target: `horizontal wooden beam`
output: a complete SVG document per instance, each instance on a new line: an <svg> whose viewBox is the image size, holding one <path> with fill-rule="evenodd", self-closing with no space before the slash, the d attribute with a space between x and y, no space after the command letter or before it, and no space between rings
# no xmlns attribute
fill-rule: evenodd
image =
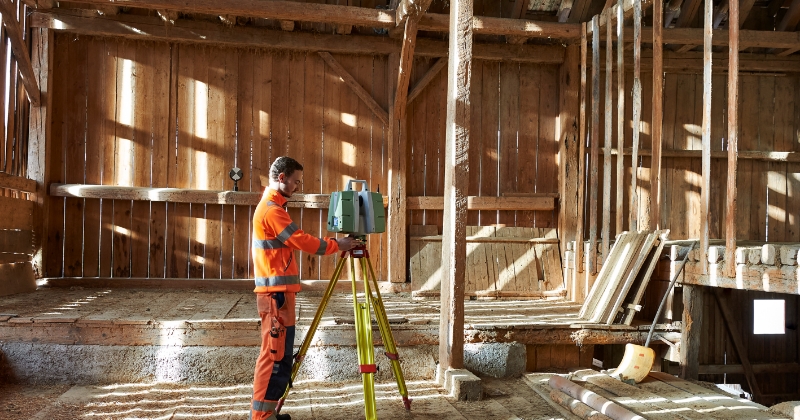
<svg viewBox="0 0 800 420"><path fill-rule="evenodd" d="M386 55L400 52L401 46L400 41L386 37L354 35L339 35L281 31L252 27L230 27L206 22L178 20L172 25L165 25L161 18L127 15L86 17L63 11L56 12L34 12L31 17L31 26L58 30L87 35L118 37L141 40L196 43L243 47L256 47L272 49L357 54L373 54ZM561 64L564 56L564 47L559 45L520 45L473 43L473 59L553 64ZM448 53L447 42L418 37L414 55L425 57L446 57Z"/></svg>
<svg viewBox="0 0 800 420"><path fill-rule="evenodd" d="M468 210L532 210L546 211L555 209L555 198L551 197L503 197L481 196L469 196L467 204ZM444 197L440 196L419 196L417 197L408 197L407 202L407 209L412 210L442 210L444 206Z"/></svg>
<svg viewBox="0 0 800 420"><path fill-rule="evenodd" d="M240 0L193 0L189 1L181 0L81 0L81 3L96 5L110 5L160 10L173 10L188 13L197 13L215 15L229 15L284 20L327 23L389 28L395 26L395 15L394 11L360 7L286 1Z"/></svg>
<svg viewBox="0 0 800 420"><path fill-rule="evenodd" d="M519 36L529 38L571 40L579 40L581 32L580 24L537 21L488 17L484 16L473 16L473 34ZM422 16L419 23L419 30L445 32L449 32L449 15L428 13Z"/></svg>
<svg viewBox="0 0 800 420"><path fill-rule="evenodd" d="M604 10L599 16L598 22L600 28L604 28L607 24L616 24L619 6L615 4L612 6ZM623 0L623 21L631 19L633 16L634 11L633 9L635 0ZM642 13L646 12L653 4L653 0L642 0L641 3ZM592 33L591 24L587 28L587 36ZM651 37L645 39L653 39Z"/></svg>
<svg viewBox="0 0 800 420"><path fill-rule="evenodd" d="M6 173L0 172L0 188L6 188L20 191L30 193L35 193L37 190L37 184L35 180L28 179L28 178L11 175Z"/></svg>
<svg viewBox="0 0 800 420"><path fill-rule="evenodd" d="M22 31L16 17L16 5L12 4L9 0L0 0L0 13L2 13L2 20L7 32L10 42L12 51L14 56L17 61L21 78L31 104L38 107L40 104L40 98L41 94L33 68L26 44L24 43Z"/></svg>
<svg viewBox="0 0 800 420"><path fill-rule="evenodd" d="M739 72L753 72L779 74L800 72L800 57L789 56L781 57L776 55L739 53ZM703 64L703 51L697 52L692 51L683 53L679 53L672 51L663 51L663 70L668 73L689 73L696 74L702 72ZM714 53L712 72L717 73L728 73L728 53ZM643 50L641 54L641 72L652 72L653 67L652 50ZM633 71L633 64L627 59L625 65L627 71ZM603 51L601 55L601 63L606 52Z"/></svg>
<svg viewBox="0 0 800 420"><path fill-rule="evenodd" d="M767 364L753 364L752 367L753 373L757 374L766 373L780 373L793 374L800 373L800 364L796 363L769 363ZM740 364L730 364L726 365L699 365L699 374L707 374L711 375L718 374L744 374L744 367Z"/></svg>
<svg viewBox="0 0 800 420"><path fill-rule="evenodd" d="M566 290L560 289L561 290L527 292L505 291L480 291L464 292L464 297L489 298L529 298L538 299L550 297L562 297L566 296ZM440 296L440 290L420 290L412 292L412 297L425 298L436 298Z"/></svg>
<svg viewBox="0 0 800 420"><path fill-rule="evenodd" d="M740 51L750 48L800 48L800 32L787 32L744 30L740 30L740 36L739 47ZM688 45L703 45L703 28L665 28L663 32L663 42L667 44ZM729 46L729 29L718 29L713 31L712 46ZM652 27L642 28L642 36L644 40L652 40ZM627 32L623 35L625 42L633 42L633 35Z"/></svg>
<svg viewBox="0 0 800 420"><path fill-rule="evenodd" d="M558 244L559 240L556 238L529 238L507 237L496 237L474 236L466 236L466 243L498 243L521 244ZM429 236L413 236L408 239L412 241L427 242L441 242L443 237L440 235L433 235Z"/></svg>
<svg viewBox="0 0 800 420"><path fill-rule="evenodd" d="M738 151L738 158L741 160L755 160L773 162L800 162L800 152L780 152L758 151ZM671 150L663 149L661 156L668 158L701 158L701 150ZM711 154L712 159L718 159L722 160L727 159L727 151L712 151ZM651 150L647 149L638 149L638 156L651 156ZM623 152L626 157L632 154L632 148L625 148ZM611 149L612 155L618 155L618 149Z"/></svg>

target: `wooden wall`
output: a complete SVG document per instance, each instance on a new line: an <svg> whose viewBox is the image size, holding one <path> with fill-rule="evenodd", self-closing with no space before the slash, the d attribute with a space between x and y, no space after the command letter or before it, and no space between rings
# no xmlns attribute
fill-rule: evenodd
<svg viewBox="0 0 800 420"><path fill-rule="evenodd" d="M664 89L663 150L698 150L697 158L664 157L662 163L662 226L671 230L670 239L698 238L700 234L700 206L701 164L700 160L702 116L702 74L681 74L666 74ZM800 203L800 163L772 162L740 159L738 173L737 239L768 241L800 241L800 220L793 213ZM800 75L752 75L742 74L740 78L740 124L739 151L761 151L800 152ZM724 238L727 167L726 159L712 159L711 182L711 238ZM715 74L713 78L711 143L712 151L725 151L727 132L727 74ZM648 226L650 211L650 157L640 157L638 174L639 210L640 226ZM652 116L652 74L642 73L643 99L640 149L651 150L650 123ZM626 176L624 181L625 197L621 207L616 204L616 156L612 159L611 214L613 237L615 213L620 207L625 215L625 230L628 225L631 177L630 155L625 157ZM626 148L632 147L631 102L629 95L626 104ZM604 138L603 118L600 118L600 140L601 153L599 197L603 197L602 184L602 150ZM631 92L633 76L630 72L626 76L626 92ZM601 75L601 107L604 102L604 75ZM616 150L616 115L615 111L613 145ZM602 219L602 202L598 206L598 224ZM616 112L616 86L613 86L614 106ZM589 211L585 212L587 223Z"/></svg>
<svg viewBox="0 0 800 420"><path fill-rule="evenodd" d="M372 187L386 191L386 130L382 123L316 53L294 53L132 41L59 34L55 36L53 130L51 165L52 182L105 185L231 190L228 169L237 165L245 171L239 189L260 191L259 175L266 175L271 160L287 153L305 164L303 193L326 193L342 189L348 179L367 179ZM252 208L244 206L163 203L140 201L54 198L47 233L48 256L45 277L250 278L249 239ZM477 62L473 66L473 151L471 158L472 194L494 196L508 192L557 192L557 66ZM409 107L409 151L408 195L442 196L446 73L442 71ZM337 60L384 108L388 110L387 56L336 56ZM555 212L510 212L471 213L470 224L530 227L556 227ZM332 273L335 259L303 254L300 264L303 279L328 279ZM324 236L325 210L292 209L293 216L308 232ZM370 244L378 278L386 276L386 234ZM408 223L441 226L441 211L413 211ZM419 81L433 64L431 59L416 59L410 86Z"/></svg>

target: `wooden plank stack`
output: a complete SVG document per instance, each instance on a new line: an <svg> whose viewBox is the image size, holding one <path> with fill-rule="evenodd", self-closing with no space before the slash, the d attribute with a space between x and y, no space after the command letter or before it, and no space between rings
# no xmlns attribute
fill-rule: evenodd
<svg viewBox="0 0 800 420"><path fill-rule="evenodd" d="M657 230L659 231L624 232L618 237L599 273L579 314L580 318L587 323L630 325L636 312L640 309L640 302L668 235L669 230Z"/></svg>

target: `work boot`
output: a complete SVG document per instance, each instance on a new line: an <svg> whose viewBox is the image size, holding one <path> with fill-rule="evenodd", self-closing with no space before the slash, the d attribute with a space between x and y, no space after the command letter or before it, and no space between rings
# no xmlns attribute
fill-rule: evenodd
<svg viewBox="0 0 800 420"><path fill-rule="evenodd" d="M277 420L291 420L291 416L288 414L276 414L276 416L275 416Z"/></svg>

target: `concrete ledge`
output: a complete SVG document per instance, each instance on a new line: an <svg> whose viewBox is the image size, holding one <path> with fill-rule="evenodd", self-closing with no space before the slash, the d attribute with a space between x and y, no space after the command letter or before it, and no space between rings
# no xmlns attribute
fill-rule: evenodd
<svg viewBox="0 0 800 420"><path fill-rule="evenodd" d="M260 347L160 346L122 346L70 345L0 342L0 381L27 383L39 383L100 384L154 382L207 383L252 383L255 363ZM311 347L308 352L298 375L298 379L333 382L360 381L360 377L356 347ZM401 366L406 380L429 380L435 377L434 354L439 351L437 346L416 346L399 348ZM375 347L377 367L376 381L394 381L389 360L383 353L383 347Z"/></svg>
<svg viewBox="0 0 800 420"><path fill-rule="evenodd" d="M513 342L515 343L486 343L466 344L464 350L464 366L471 371L483 375L498 378L508 378L519 377L525 372L526 364L526 348L524 344Z"/></svg>
<svg viewBox="0 0 800 420"><path fill-rule="evenodd" d="M482 386L481 379L466 369L449 369L444 372L444 388L449 391L450 395L461 401L476 401L482 399Z"/></svg>

